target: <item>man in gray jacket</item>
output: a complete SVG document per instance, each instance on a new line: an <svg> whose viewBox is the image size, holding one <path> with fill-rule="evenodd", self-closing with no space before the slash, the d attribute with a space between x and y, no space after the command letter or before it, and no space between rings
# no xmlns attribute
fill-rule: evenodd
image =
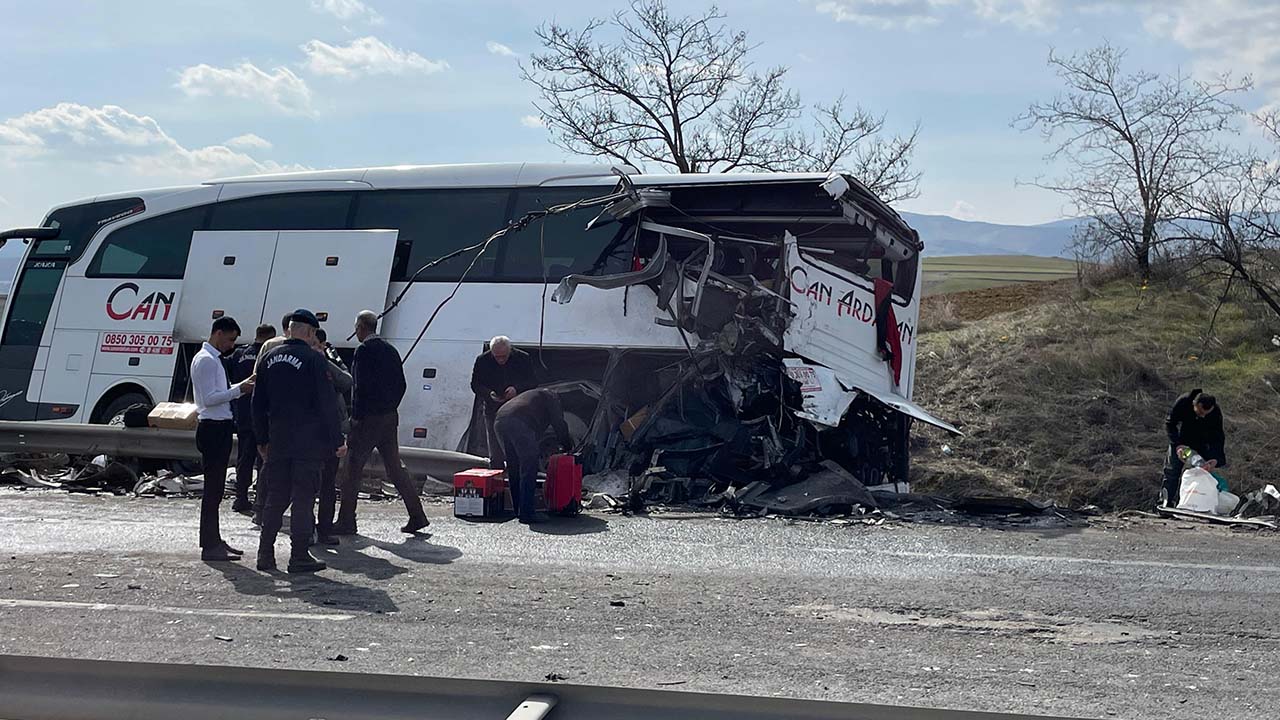
<svg viewBox="0 0 1280 720"><path fill-rule="evenodd" d="M316 530L316 543L326 545L338 545L340 540L332 533L337 502L336 481L340 463L339 458L333 457L326 460L322 470L321 481L318 493L318 500ZM327 333L322 329L318 329L312 347L329 362L328 373L335 392L340 422L344 437L350 433L350 420L347 400L353 386L353 379L339 356L327 343Z"/></svg>

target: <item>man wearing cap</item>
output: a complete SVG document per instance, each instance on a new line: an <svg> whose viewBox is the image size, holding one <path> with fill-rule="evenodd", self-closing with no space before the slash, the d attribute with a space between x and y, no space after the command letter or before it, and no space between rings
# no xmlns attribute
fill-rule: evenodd
<svg viewBox="0 0 1280 720"><path fill-rule="evenodd" d="M366 309L358 314L355 325L356 334L361 343L355 352L353 362L352 419L350 449L347 472L341 490L340 508L334 530L335 535L353 535L357 533L356 518L357 496L364 467L375 447L381 456L388 479L392 481L404 503L408 514L408 523L401 528L403 532L412 534L429 525L415 486L401 465L399 453L398 424L398 407L406 391L406 384L400 356L394 347L377 335L378 315Z"/></svg>
<svg viewBox="0 0 1280 720"><path fill-rule="evenodd" d="M274 547L286 508L291 508L290 523L291 554L287 570L291 573L315 572L327 567L308 552L314 527L314 506L324 464L329 457L344 457L346 450L327 360L312 348L319 322L310 310L300 309L290 316L287 340L259 356L257 382L252 403L255 431L264 465L267 489L257 561L258 570L271 571L277 569Z"/></svg>

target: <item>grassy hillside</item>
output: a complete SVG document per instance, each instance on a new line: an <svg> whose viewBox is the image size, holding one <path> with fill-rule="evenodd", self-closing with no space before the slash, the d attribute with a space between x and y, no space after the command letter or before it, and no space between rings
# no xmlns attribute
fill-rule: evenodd
<svg viewBox="0 0 1280 720"><path fill-rule="evenodd" d="M1038 257L1019 255L973 255L948 257L925 257L923 263L923 283L925 296L932 295L1049 280L1056 280L1076 277L1076 267L1073 261L1060 258Z"/></svg>
<svg viewBox="0 0 1280 720"><path fill-rule="evenodd" d="M1155 288L1139 293L1127 282L1085 292L1060 282L1056 293L1018 309L921 335L915 401L960 425L966 436L954 439L929 429L916 432L913 480L921 491L955 493L969 490L1039 497L1070 505L1093 503L1110 508L1145 507L1156 502L1165 447L1163 417L1176 396L1196 386L1218 395L1226 416L1229 467L1225 471L1233 489L1250 490L1268 482L1280 485L1280 349L1271 342L1280 325L1249 305L1227 304L1220 310L1212 333L1208 332L1216 300L1191 292Z"/></svg>

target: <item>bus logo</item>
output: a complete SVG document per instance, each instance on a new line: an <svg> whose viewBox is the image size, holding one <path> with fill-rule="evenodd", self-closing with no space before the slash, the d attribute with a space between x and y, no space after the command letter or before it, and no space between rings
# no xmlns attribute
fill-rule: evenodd
<svg viewBox="0 0 1280 720"><path fill-rule="evenodd" d="M129 281L116 287L108 297L106 303L106 312L112 320L129 320L134 319L155 320L163 307L163 315L158 319L167 320L171 311L175 293L152 292L133 305L128 305L131 298L137 298L141 288L136 284Z"/></svg>

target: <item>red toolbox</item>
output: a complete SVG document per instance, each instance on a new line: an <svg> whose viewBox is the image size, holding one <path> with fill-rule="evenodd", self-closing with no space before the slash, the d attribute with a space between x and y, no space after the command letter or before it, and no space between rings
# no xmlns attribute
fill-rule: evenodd
<svg viewBox="0 0 1280 720"><path fill-rule="evenodd" d="M578 464L574 456L569 454L556 454L549 457L543 492L547 511L550 512L571 515L577 514L581 509L582 483L582 466Z"/></svg>
<svg viewBox="0 0 1280 720"><path fill-rule="evenodd" d="M504 470L476 468L457 473L454 477L454 514L458 517L500 518L506 515L505 502L506 481Z"/></svg>

